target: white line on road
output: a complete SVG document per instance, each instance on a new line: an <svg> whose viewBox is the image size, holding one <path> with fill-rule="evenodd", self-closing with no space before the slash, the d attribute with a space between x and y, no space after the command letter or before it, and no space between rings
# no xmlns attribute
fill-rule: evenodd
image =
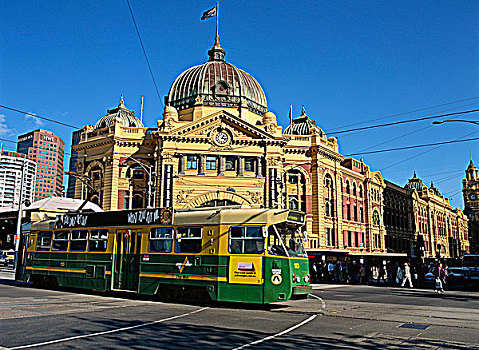
<svg viewBox="0 0 479 350"><path fill-rule="evenodd" d="M323 310L324 309L326 308L326 304L324 300L320 297L310 293L309 295L308 293L308 295L321 301L322 305Z"/></svg>
<svg viewBox="0 0 479 350"><path fill-rule="evenodd" d="M200 309L180 315L174 316L167 318L137 325L134 326L124 327L117 329L89 334L87 334L76 336L59 339L54 340L45 342L26 345L9 348L4 348L8 350L22 349L41 346L64 342L78 339L91 337L108 334L129 330L147 326L184 317L206 310L209 307L205 307Z"/></svg>
<svg viewBox="0 0 479 350"><path fill-rule="evenodd" d="M234 350L238 350L267 341L279 336L281 336L290 332L295 329L300 327L305 324L313 320L318 316L314 315L298 324L283 331L274 335L269 336L250 343L244 345L233 349Z"/></svg>

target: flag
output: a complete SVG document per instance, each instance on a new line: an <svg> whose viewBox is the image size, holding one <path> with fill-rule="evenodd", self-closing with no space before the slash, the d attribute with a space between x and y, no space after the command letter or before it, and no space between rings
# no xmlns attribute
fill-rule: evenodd
<svg viewBox="0 0 479 350"><path fill-rule="evenodd" d="M201 20L204 20L208 18L213 17L217 15L217 8L215 5L215 7L209 10L204 12L201 18Z"/></svg>

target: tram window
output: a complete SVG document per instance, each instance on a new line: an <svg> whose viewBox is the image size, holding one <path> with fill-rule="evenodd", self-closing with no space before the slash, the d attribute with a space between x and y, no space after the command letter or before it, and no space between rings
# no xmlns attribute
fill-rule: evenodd
<svg viewBox="0 0 479 350"><path fill-rule="evenodd" d="M180 227L177 232L176 239L175 248L175 252L190 253L197 253L201 252L202 248L202 227Z"/></svg>
<svg viewBox="0 0 479 350"><path fill-rule="evenodd" d="M86 250L87 242L87 237L88 231L86 230L73 230L71 233L70 247L70 251L84 251Z"/></svg>
<svg viewBox="0 0 479 350"><path fill-rule="evenodd" d="M151 252L165 252L169 253L172 249L173 237L174 230L170 227L159 227L150 229L150 233L149 250Z"/></svg>
<svg viewBox="0 0 479 350"><path fill-rule="evenodd" d="M234 226L230 228L229 241L229 252L233 254L259 254L263 253L264 249L263 226Z"/></svg>
<svg viewBox="0 0 479 350"><path fill-rule="evenodd" d="M66 251L68 246L69 231L57 231L53 233L52 251Z"/></svg>
<svg viewBox="0 0 479 350"><path fill-rule="evenodd" d="M36 249L40 251L46 251L50 250L51 241L52 237L52 231L40 231L37 236L37 244Z"/></svg>
<svg viewBox="0 0 479 350"><path fill-rule="evenodd" d="M108 234L108 230L104 229L95 229L90 231L90 236L88 249L89 251L98 252L102 252L106 251L107 246Z"/></svg>

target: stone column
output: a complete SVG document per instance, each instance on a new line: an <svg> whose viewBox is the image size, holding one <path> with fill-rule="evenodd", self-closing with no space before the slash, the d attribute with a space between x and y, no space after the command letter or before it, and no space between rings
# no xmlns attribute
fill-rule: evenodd
<svg viewBox="0 0 479 350"><path fill-rule="evenodd" d="M224 156L218 156L218 176L224 176Z"/></svg>
<svg viewBox="0 0 479 350"><path fill-rule="evenodd" d="M262 157L257 157L256 160L256 173L257 177L263 177L263 166Z"/></svg>
<svg viewBox="0 0 479 350"><path fill-rule="evenodd" d="M240 156L238 156L238 167L237 176L243 176L244 166L244 157Z"/></svg>
<svg viewBox="0 0 479 350"><path fill-rule="evenodd" d="M185 172L185 160L186 156L182 155L180 155L179 158L179 165L178 174L184 174Z"/></svg>
<svg viewBox="0 0 479 350"><path fill-rule="evenodd" d="M204 159L205 159L204 155L198 155L198 175L204 175Z"/></svg>

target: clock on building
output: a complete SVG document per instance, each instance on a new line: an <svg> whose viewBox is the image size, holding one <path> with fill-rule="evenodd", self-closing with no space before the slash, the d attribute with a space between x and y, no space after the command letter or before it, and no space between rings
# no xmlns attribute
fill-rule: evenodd
<svg viewBox="0 0 479 350"><path fill-rule="evenodd" d="M474 193L470 193L469 195L469 199L472 200L476 200L477 199L477 195Z"/></svg>
<svg viewBox="0 0 479 350"><path fill-rule="evenodd" d="M221 131L217 133L216 134L214 137L214 142L219 146L223 146L225 145L229 142L230 138L230 137L228 133L224 131Z"/></svg>

